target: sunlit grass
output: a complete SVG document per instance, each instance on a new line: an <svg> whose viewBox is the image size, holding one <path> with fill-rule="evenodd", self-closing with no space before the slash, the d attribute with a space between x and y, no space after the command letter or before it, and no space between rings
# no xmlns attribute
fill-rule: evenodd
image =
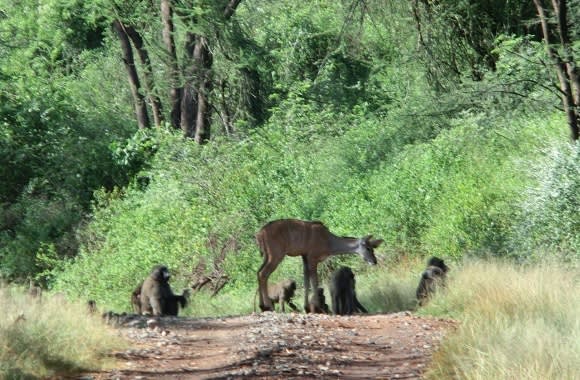
<svg viewBox="0 0 580 380"><path fill-rule="evenodd" d="M195 293L190 298L189 305L178 315L197 317L214 317L240 315L244 315L252 313L253 293L249 290L237 292L222 292L212 297L210 293L204 291ZM259 310L257 298L256 300L256 308Z"/></svg>
<svg viewBox="0 0 580 380"><path fill-rule="evenodd" d="M580 371L580 272L554 264L542 264L522 266L507 262L491 261L476 261L463 264L448 263L451 268L446 289L441 289L426 307L417 310L415 292L425 263L416 261L387 265L363 272L357 272L357 296L370 313L386 313L407 310L415 311L419 314L458 319L458 329L448 332L440 349L436 353L430 370L426 376L431 379L471 379L475 380L500 379L577 379ZM235 293L221 293L214 297L201 293L193 297L190 314L198 316L242 315L253 312L254 291L249 289ZM300 286L294 301L302 313L303 298L300 280ZM327 304L332 304L327 294Z"/></svg>
<svg viewBox="0 0 580 380"><path fill-rule="evenodd" d="M417 306L415 293L423 267L417 262L410 263L399 263L393 266L372 271L362 274L357 277L356 287L357 297L363 305L367 308L369 312L384 313L390 313L415 310Z"/></svg>
<svg viewBox="0 0 580 380"><path fill-rule="evenodd" d="M43 378L73 374L85 370L94 370L106 367L110 361L107 354L124 346L124 342L117 337L113 330L104 325L99 316L89 315L86 305L66 302L62 298L43 295L41 300L31 298L21 288L7 287L0 287L0 308L3 314L0 320L0 379Z"/></svg>
<svg viewBox="0 0 580 380"><path fill-rule="evenodd" d="M467 264L452 275L447 291L432 300L422 313L456 317L461 325L455 333L449 334L436 356L428 379L575 379L580 372L580 296L579 273L554 265L543 265L524 267L498 262L476 262Z"/></svg>
<svg viewBox="0 0 580 380"><path fill-rule="evenodd" d="M389 313L416 309L416 303L415 293L424 264L416 259L412 259L404 262L391 263L375 267L365 271L360 271L355 269L357 298L370 313ZM235 291L220 292L214 298L207 291L195 292L190 299L188 307L179 315L201 317L215 317L227 315L242 315L260 311L256 288L244 288ZM293 301L300 313L304 312L304 296L303 277L294 277L297 283L297 289ZM319 285L324 288L326 304L332 309L331 296L329 286L329 279L321 276ZM281 280L279 278L275 280L270 279L270 283ZM278 304L276 310L280 309Z"/></svg>

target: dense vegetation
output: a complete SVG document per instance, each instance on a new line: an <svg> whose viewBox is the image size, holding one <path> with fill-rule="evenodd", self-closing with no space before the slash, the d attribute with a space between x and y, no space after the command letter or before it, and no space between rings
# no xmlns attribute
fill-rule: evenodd
<svg viewBox="0 0 580 380"><path fill-rule="evenodd" d="M113 1L26 1L17 3L2 2L0 24L2 35L0 77L2 160L0 255L2 276L15 282L32 278L43 286L91 296L120 307L127 291L156 262L166 262L184 283L204 273L216 282L227 281L226 290L254 285L259 259L252 237L267 220L286 217L323 220L335 233L357 235L372 233L385 239L384 260L431 254L457 258L467 255L513 256L525 261L554 255L574 263L580 248L578 145L568 142L566 115L556 109L560 100L551 89L556 74L546 69L547 56L539 29L531 23L538 17L527 2L498 2L510 16L507 21L474 0L470 7L452 2L429 3L335 2L319 1L309 3L242 1L226 20L218 12L227 2L176 5L173 35L178 57L187 57L187 38L204 38L212 53L211 90L202 93L212 108L210 140L186 138L196 133L174 128L169 115L155 128L137 128L123 64L128 60L111 25L119 22L140 32L149 53L155 88L140 88L146 95L159 97L166 115L170 110L171 77L161 38L163 26L157 8L120 9ZM566 53L573 57L578 28L571 24L572 43ZM454 19L453 27L467 34L449 34L445 22ZM145 61L134 63L147 82ZM298 273L297 265L288 265L279 274ZM577 13L576 2L569 2L568 15ZM189 61L177 61L186 73Z"/></svg>
<svg viewBox="0 0 580 380"><path fill-rule="evenodd" d="M209 280L197 297L205 302L214 292L229 300L245 300L235 312L247 312L261 261L253 237L260 226L275 218L321 219L336 234L360 236L371 233L386 240L379 250L379 269L368 270L359 259L345 258L364 278L399 288L386 292L363 290L363 296L378 312L408 308L413 279L395 284L385 276L398 265L411 270L414 278L427 255L438 255L455 264L469 258L501 258L520 264L557 261L571 268L576 285L580 258L580 148L577 141L580 103L578 63L580 5L579 1L441 1L319 0L306 2L254 0L136 1L127 6L113 0L0 0L0 279L15 283L35 282L45 288L64 291L72 298L93 298L104 307L129 310L129 293L155 263L165 263L173 271L175 289ZM301 276L300 260L285 260L272 279ZM332 259L320 269L323 279L338 262Z"/></svg>

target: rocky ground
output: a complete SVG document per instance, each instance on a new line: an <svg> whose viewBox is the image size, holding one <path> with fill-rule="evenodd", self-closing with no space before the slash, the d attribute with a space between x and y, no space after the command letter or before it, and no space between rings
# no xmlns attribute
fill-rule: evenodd
<svg viewBox="0 0 580 380"><path fill-rule="evenodd" d="M420 379L429 364L433 353L437 348L445 334L457 325L454 321L419 317L409 313L344 316L301 314L285 314L268 312L243 316L205 319L196 318L166 317L155 320L147 320L141 317L125 321L118 328L119 333L130 342L132 348L115 354L117 361L115 368L104 372L83 374L76 379L225 379L236 378L251 379L308 378L343 379Z"/></svg>

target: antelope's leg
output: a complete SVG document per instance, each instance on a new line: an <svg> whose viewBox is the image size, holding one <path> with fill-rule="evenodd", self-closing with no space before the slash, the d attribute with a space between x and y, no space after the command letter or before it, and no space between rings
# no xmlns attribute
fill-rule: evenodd
<svg viewBox="0 0 580 380"><path fill-rule="evenodd" d="M269 259L265 256L264 262L258 272L258 278L260 298L260 307L262 311L272 311L274 310L272 302L268 294L268 287L267 283L268 279L271 274L277 267L281 260L270 257Z"/></svg>
<svg viewBox="0 0 580 380"><path fill-rule="evenodd" d="M309 270L308 259L306 255L302 255L303 263L304 288L304 309L307 314L309 311L309 297L310 279Z"/></svg>

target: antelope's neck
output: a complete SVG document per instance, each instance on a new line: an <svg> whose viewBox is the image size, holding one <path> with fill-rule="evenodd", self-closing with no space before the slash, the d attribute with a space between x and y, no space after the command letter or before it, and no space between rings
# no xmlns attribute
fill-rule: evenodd
<svg viewBox="0 0 580 380"><path fill-rule="evenodd" d="M339 255L344 254L355 253L358 251L359 243L359 239L355 238L347 237L343 237L333 236L330 240L330 245L331 255Z"/></svg>

